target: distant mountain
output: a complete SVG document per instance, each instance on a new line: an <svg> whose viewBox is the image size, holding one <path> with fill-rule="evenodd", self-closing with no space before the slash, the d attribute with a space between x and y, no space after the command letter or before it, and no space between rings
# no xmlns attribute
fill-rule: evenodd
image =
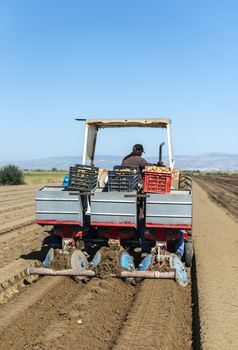
<svg viewBox="0 0 238 350"><path fill-rule="evenodd" d="M215 153L207 153L203 154L194 156L184 155L180 155L176 156L176 161L175 166L178 168L190 170L199 170L222 171L238 171L238 155L231 154ZM9 164L14 164L23 169L30 169L34 170L39 169L45 170L55 168L64 170L69 168L69 166L78 163L80 164L82 161L82 157L78 156L63 156L59 157L53 157L38 159L31 160L13 161L0 161L0 167ZM95 159L95 165L102 168L111 168L115 165L121 164L122 156L98 155ZM153 157L146 157L147 161L156 163L157 159ZM163 163L168 164L168 159L165 158Z"/></svg>
<svg viewBox="0 0 238 350"><path fill-rule="evenodd" d="M229 171L238 171L238 155L231 154L215 153L208 153L195 156L178 156L176 160L176 167L184 169L204 170Z"/></svg>

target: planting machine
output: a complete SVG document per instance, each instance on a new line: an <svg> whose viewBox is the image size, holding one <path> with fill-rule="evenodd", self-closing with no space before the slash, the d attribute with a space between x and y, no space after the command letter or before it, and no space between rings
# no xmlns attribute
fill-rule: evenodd
<svg viewBox="0 0 238 350"><path fill-rule="evenodd" d="M193 252L191 239L192 217L192 200L191 179L187 175L174 170L174 160L171 136L171 121L167 119L153 119L101 120L85 120L85 129L82 164L70 167L69 174L64 180L62 186L45 186L36 192L36 222L40 225L53 225L52 245L43 263L43 268L28 268L28 274L51 275L65 275L76 276L81 279L86 277L101 276L119 277L134 282L146 278L173 278L182 286L187 286L187 276L183 262L191 267ZM164 143L160 144L160 158L158 163L141 169L131 166L116 166L111 170L102 170L94 167L94 159L97 134L101 128L121 128L123 127L164 128L167 132L168 166L162 166L162 148ZM66 258L67 263L60 269L55 269L54 262L56 257ZM138 184L138 176L142 172L143 184Z"/></svg>

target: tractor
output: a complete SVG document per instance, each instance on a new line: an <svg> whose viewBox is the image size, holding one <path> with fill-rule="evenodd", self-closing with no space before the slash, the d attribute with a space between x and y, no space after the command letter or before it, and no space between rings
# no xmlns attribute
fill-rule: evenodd
<svg viewBox="0 0 238 350"><path fill-rule="evenodd" d="M107 276L120 278L135 283L147 278L175 279L180 286L187 286L188 281L185 266L191 267L193 258L192 231L192 182L190 176L174 168L175 161L173 153L171 130L171 121L166 118L150 119L84 120L85 125L82 162L70 167L68 176L64 180L62 186L45 186L36 192L36 223L42 226L47 225L53 225L51 246L43 262L43 267L34 267L28 268L28 274L49 275L67 275L79 279L90 278L96 276ZM163 162L162 150L164 142L159 144L159 162L141 169L131 166L116 165L111 169L99 169L94 163L97 135L101 128L144 128L149 135L149 128L164 128L167 132L168 166L161 166ZM65 258L66 263L60 268L55 268L54 262L56 257ZM143 245L147 245L147 252L141 255L141 249ZM138 179L142 175L143 183L139 186Z"/></svg>

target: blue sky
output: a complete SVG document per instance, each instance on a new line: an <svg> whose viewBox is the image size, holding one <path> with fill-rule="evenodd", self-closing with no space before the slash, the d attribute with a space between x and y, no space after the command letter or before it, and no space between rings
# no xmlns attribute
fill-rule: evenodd
<svg viewBox="0 0 238 350"><path fill-rule="evenodd" d="M0 160L18 160L69 155L82 155L83 125L74 121L75 117L86 117L96 119L109 118L168 117L172 119L175 154L191 155L209 152L238 153L237 131L238 127L238 1L187 0L147 1L135 0L93 0L82 1L64 0L33 0L9 1L0 0L0 117L1 121ZM99 135L97 154L127 155L134 143L143 143L147 156L156 153L161 139L155 141L156 135L148 131L114 130L110 133L106 131Z"/></svg>

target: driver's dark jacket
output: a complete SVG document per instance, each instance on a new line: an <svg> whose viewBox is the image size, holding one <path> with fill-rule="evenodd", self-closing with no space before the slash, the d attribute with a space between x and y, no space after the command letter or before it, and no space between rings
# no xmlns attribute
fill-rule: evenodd
<svg viewBox="0 0 238 350"><path fill-rule="evenodd" d="M128 155L123 159L122 164L124 166L138 166L140 170L138 180L141 183L143 183L142 175L142 171L146 165L147 166L152 165L152 164L147 162L145 159L140 156L135 155L132 153Z"/></svg>
<svg viewBox="0 0 238 350"><path fill-rule="evenodd" d="M143 158L141 156L133 155L133 152L132 154L125 157L122 162L122 165L134 166L138 166L140 169L141 171L145 166L152 165L149 163Z"/></svg>

